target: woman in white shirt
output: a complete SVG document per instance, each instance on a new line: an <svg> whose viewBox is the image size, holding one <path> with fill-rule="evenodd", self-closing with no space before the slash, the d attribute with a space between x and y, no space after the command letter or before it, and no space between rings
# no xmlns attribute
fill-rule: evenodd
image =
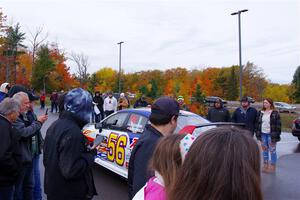
<svg viewBox="0 0 300 200"><path fill-rule="evenodd" d="M265 98L263 102L263 107L261 111L259 113L256 122L256 135L257 139L261 141L261 145L263 152L263 157L264 163L263 168L263 172L267 172L274 173L276 169L277 156L276 149L276 144L279 140L280 142L281 127L281 123L280 116L279 112L275 109L273 102L273 100L269 98ZM270 153L271 160L269 160L269 155Z"/></svg>

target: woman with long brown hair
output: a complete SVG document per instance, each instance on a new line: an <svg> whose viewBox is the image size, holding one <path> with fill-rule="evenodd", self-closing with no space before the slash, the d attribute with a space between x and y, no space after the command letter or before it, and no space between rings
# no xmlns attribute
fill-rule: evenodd
<svg viewBox="0 0 300 200"><path fill-rule="evenodd" d="M195 137L191 135L181 134L175 134L163 138L159 142L156 147L150 162L150 169L156 173L146 184L135 196L132 200L165 200L167 199L166 195L169 191L172 186L175 182L175 179L182 164L185 155L188 151L190 146L194 141Z"/></svg>
<svg viewBox="0 0 300 200"><path fill-rule="evenodd" d="M186 156L183 164L176 179L175 183L168 194L168 200L181 200L185 199L190 200L262 200L260 169L260 155L258 146L255 140L246 132L240 129L233 127L220 127L209 130L195 140Z"/></svg>
<svg viewBox="0 0 300 200"><path fill-rule="evenodd" d="M261 145L263 153L263 158L264 162L263 167L263 172L267 172L274 173L276 169L277 156L276 149L276 145L279 140L280 142L281 128L281 123L280 116L279 112L275 109L273 102L273 100L269 98L265 98L263 102L263 107L262 109L259 113L256 122L256 135L257 139L261 141ZM269 154L270 152L271 161L269 161Z"/></svg>

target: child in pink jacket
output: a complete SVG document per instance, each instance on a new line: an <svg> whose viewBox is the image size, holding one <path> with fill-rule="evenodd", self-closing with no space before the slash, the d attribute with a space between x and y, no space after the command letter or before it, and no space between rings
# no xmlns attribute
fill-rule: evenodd
<svg viewBox="0 0 300 200"><path fill-rule="evenodd" d="M168 192L172 184L174 184L178 171L184 159L185 155L189 149L195 138L195 137L191 135L180 134L173 134L175 135L167 136L160 140L156 147L152 158L150 162L150 168L155 171L155 176L149 179L145 186L139 190L139 191L132 200L166 200Z"/></svg>

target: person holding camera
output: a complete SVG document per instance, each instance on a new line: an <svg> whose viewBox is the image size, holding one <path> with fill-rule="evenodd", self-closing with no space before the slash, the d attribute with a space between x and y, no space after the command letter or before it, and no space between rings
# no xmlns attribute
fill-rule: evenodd
<svg viewBox="0 0 300 200"><path fill-rule="evenodd" d="M93 179L92 168L94 161L94 157L97 153L96 149L92 149L87 147L86 141L82 131L83 126L88 123L92 115L92 96L86 91L80 88L76 88L66 93L64 100L64 106L65 110L60 114L59 118L47 129L44 146L44 157L43 161L45 168L45 174L44 187L47 198L49 200L79 199L84 200L92 199L93 196L97 194L95 188Z"/></svg>

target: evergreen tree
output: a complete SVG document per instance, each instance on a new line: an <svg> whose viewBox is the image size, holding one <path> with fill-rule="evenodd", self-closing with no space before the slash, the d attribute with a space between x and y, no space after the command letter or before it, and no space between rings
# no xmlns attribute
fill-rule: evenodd
<svg viewBox="0 0 300 200"><path fill-rule="evenodd" d="M13 78L9 78L12 80L15 82L16 82L17 68L17 58L18 54L20 54L24 53L23 51L19 51L18 47L25 48L27 47L23 44L23 42L25 39L25 33L21 32L19 23L17 23L13 28L12 26L7 29L6 38L7 52L7 56L12 56L13 58ZM5 78L9 79L8 78L10 75L9 69L7 69L7 75L5 76L9 76Z"/></svg>
<svg viewBox="0 0 300 200"><path fill-rule="evenodd" d="M45 44L43 47L42 45L37 53L37 59L33 69L32 86L37 90L42 90L46 89L47 92L50 92L52 89L50 84L49 83L49 77L54 70L55 65L50 55L48 47Z"/></svg>
<svg viewBox="0 0 300 200"><path fill-rule="evenodd" d="M229 76L228 85L228 99L231 100L235 100L237 99L239 94L238 87L238 80L235 72L235 68L233 65L231 68L230 78Z"/></svg>
<svg viewBox="0 0 300 200"><path fill-rule="evenodd" d="M200 84L198 82L196 86L196 90L194 94L195 95L193 95L196 100L196 102L200 103L204 103L205 99L205 95L202 93Z"/></svg>
<svg viewBox="0 0 300 200"><path fill-rule="evenodd" d="M144 85L139 88L139 92L142 94L148 94L148 90L146 86Z"/></svg>
<svg viewBox="0 0 300 200"><path fill-rule="evenodd" d="M300 103L300 66L298 66L294 74L292 84L294 88L293 97L296 102L296 103Z"/></svg>
<svg viewBox="0 0 300 200"><path fill-rule="evenodd" d="M96 75L96 73L93 73L89 78L88 86L89 84L88 91L89 91L93 93L95 92L95 87L96 87L99 80L98 79Z"/></svg>
<svg viewBox="0 0 300 200"><path fill-rule="evenodd" d="M219 76L215 79L214 83L214 87L215 91L220 90L220 94L223 99L225 96L228 92L227 87L228 83L227 78L225 74L223 68L218 75Z"/></svg>
<svg viewBox="0 0 300 200"><path fill-rule="evenodd" d="M158 89L158 87L156 81L153 79L151 79L150 82L151 86L151 90L149 91L148 96L154 99L158 97L158 92L159 94Z"/></svg>

